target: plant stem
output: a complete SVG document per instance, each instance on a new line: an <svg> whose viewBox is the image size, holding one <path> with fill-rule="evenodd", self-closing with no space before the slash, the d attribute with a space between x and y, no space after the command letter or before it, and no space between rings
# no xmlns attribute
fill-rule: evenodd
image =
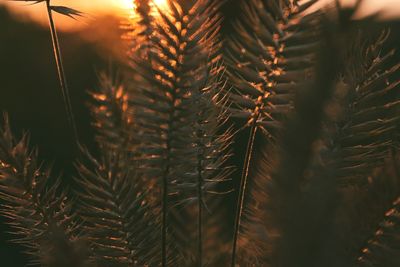
<svg viewBox="0 0 400 267"><path fill-rule="evenodd" d="M171 156L171 141L170 143L171 129L172 121L174 120L174 116L171 114L169 115L168 132L168 136L166 144L167 153L165 169L162 179L162 235L162 267L167 267L167 222L168 200L168 178L170 174ZM175 95L174 98L175 100Z"/></svg>
<svg viewBox="0 0 400 267"><path fill-rule="evenodd" d="M202 161L203 155L203 151L199 151L198 156L198 164L197 168L198 174L198 188L197 186L198 194L198 253L198 267L202 267L203 251L203 239L202 226L203 200L203 189L202 191L203 183L203 175L202 177L203 169L203 159ZM198 149L204 150L203 146L200 141L199 144L201 147ZM198 137L202 137L202 133L198 133Z"/></svg>
<svg viewBox="0 0 400 267"><path fill-rule="evenodd" d="M66 77L64 69L59 41L55 25L53 18L51 9L50 0L46 0L46 4L52 41L54 54L55 57L57 70L60 84L66 113L68 122L71 128L72 132L72 136L74 139L74 143L78 145L78 134L76 125L74 117L72 110L72 106L70 100L69 91Z"/></svg>
<svg viewBox="0 0 400 267"><path fill-rule="evenodd" d="M202 227L202 193L199 193L199 195L198 210L199 214L198 215L198 254L198 262L199 262L198 266L201 267L203 266L202 262L203 254L203 249L202 242L203 244ZM199 183L200 187L199 191L203 191L201 189L201 183Z"/></svg>
<svg viewBox="0 0 400 267"><path fill-rule="evenodd" d="M250 129L250 135L248 141L245 158L241 179L238 198L236 214L235 218L234 231L232 248L231 263L231 267L235 267L236 263L237 244L240 227L241 223L241 219L243 210L244 200L247 183L249 171L250 164L251 162L254 143L257 129L257 119L255 117Z"/></svg>
<svg viewBox="0 0 400 267"><path fill-rule="evenodd" d="M166 267L167 265L167 250L166 246L167 242L166 238L167 232L167 214L168 202L167 204L168 198L168 183L169 165L170 165L168 161L167 162L167 166L164 174L163 181L163 186L162 199L163 197L162 204L162 267Z"/></svg>

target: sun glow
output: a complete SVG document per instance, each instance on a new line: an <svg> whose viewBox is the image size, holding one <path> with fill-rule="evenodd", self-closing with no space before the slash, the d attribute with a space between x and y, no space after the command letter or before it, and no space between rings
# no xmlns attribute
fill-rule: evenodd
<svg viewBox="0 0 400 267"><path fill-rule="evenodd" d="M136 7L135 6L134 0L119 0L121 1L120 4L122 8L129 10L132 10Z"/></svg>
<svg viewBox="0 0 400 267"><path fill-rule="evenodd" d="M90 15L89 17L106 14L127 16L127 14L132 15L135 13L135 3L140 0L92 0L88 1L76 0L68 0L68 7L78 10ZM363 16L382 11L378 17L387 18L396 18L400 17L400 5L398 5L399 0L365 0L361 5L360 14ZM27 19L27 15L37 21L47 26L48 22L41 5L27 6L25 1L14 1L0 0L0 6L5 5L11 9L15 15L23 19ZM84 28L88 25L93 24L90 22L86 23L82 23L82 21L89 21L88 18L80 18L76 22L64 16L57 16L57 26L63 29L71 29ZM153 2L162 10L168 10L168 4L169 0L149 0L149 2ZM313 8L317 8L325 3L334 1L332 0L319 0L319 4L315 4ZM354 0L340 0L340 2L348 4L356 1ZM60 0L53 0L59 2L64 2ZM239 0L229 0L234 2Z"/></svg>
<svg viewBox="0 0 400 267"><path fill-rule="evenodd" d="M128 11L131 16L135 18L137 4L135 3L139 0L115 0L118 4L119 8L121 8L124 10ZM150 0L149 3L151 7L151 11L154 16L158 13L156 10L155 6L162 10L167 10L168 8L168 0Z"/></svg>
<svg viewBox="0 0 400 267"><path fill-rule="evenodd" d="M166 8L168 6L168 2L167 1L169 0L154 0L154 3L160 8Z"/></svg>
<svg viewBox="0 0 400 267"><path fill-rule="evenodd" d="M128 10L134 10L136 6L135 1L136 0L119 0L119 3L120 7L121 7ZM152 2L157 6L160 8L164 9L165 8L168 6L168 0L152 0L154 1L150 1L150 3Z"/></svg>

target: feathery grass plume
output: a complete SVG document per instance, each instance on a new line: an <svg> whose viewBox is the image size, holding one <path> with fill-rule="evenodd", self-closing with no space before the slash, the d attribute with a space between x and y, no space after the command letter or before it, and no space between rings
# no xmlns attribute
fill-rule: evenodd
<svg viewBox="0 0 400 267"><path fill-rule="evenodd" d="M213 152L211 148L216 144L207 144L206 149L198 147L204 145L198 134L208 134L210 130L203 132L199 123L202 119L199 112L208 112L198 109L204 106L205 101L201 100L206 94L212 72L212 65L218 61L220 57L218 52L220 45L217 39L219 28L220 17L216 13L221 3L207 0L196 1L168 1L168 7L161 9L155 5L154 20L154 31L148 50L148 58L144 59L133 55L132 62L133 68L140 73L145 82L133 85L131 100L135 124L138 128L134 131L136 139L141 141L137 148L137 164L140 168L139 173L151 183L157 183L162 185L156 190L161 191L163 266L166 266L166 251L167 243L173 242L183 254L187 255L186 259L200 253L201 247L197 253L191 250L192 236L191 225L186 222L193 219L190 209L181 205L188 203L187 199L199 200L199 190L190 192L198 187L198 177L205 182L210 178L203 175L210 170L202 171L198 168L210 167L213 163L217 168L219 159L214 159L214 156L204 154ZM168 225L174 239L166 240ZM217 117L213 119L208 118L209 121L219 121ZM204 124L204 127L212 127L212 124ZM203 104L199 106L199 99Z"/></svg>
<svg viewBox="0 0 400 267"><path fill-rule="evenodd" d="M76 193L78 202L75 206L64 189L59 189L60 180L50 181L50 171L38 164L36 150L29 150L26 136L17 141L12 135L7 120L0 132L0 199L5 202L0 212L9 218L18 242L24 244L36 263L51 267L60 266L238 266L321 267L374 266L397 267L399 250L400 179L399 130L400 121L399 64L394 63L393 50L386 54L380 52L387 36L385 31L377 41L365 40L365 27L357 37L353 28L367 22L378 24L369 18L359 24L351 20L361 1L353 9L339 9L338 24L325 20L322 12L308 13L308 8L318 1L274 0L250 0L243 4L244 18L235 24L238 33L228 41L228 75L235 91L225 90L224 69L220 66L219 8L222 2L213 0L167 0L167 7L160 7L150 0L137 0L134 23L137 27L131 28L132 48L129 54L133 77L126 86L102 74L100 90L94 93L91 107L100 157L95 157L80 145L82 157L77 164ZM244 128L250 128L235 217L234 240L224 218L229 212L219 196L225 194L232 169L226 166L232 140L231 128L225 124L230 117L245 119ZM47 2L53 32L51 11L71 16L81 14L69 8L50 5L50 0L40 0L33 3ZM57 57L58 38L54 34L55 44ZM88 242L90 250L86 250L82 239Z"/></svg>
<svg viewBox="0 0 400 267"><path fill-rule="evenodd" d="M342 252L348 259L347 265L353 265L356 256L365 244L365 240L369 238L377 230L377 225L382 219L382 215L400 195L398 187L399 171L398 159L399 155L400 117L399 118L400 107L399 64L394 63L394 49L382 55L383 45L388 36L388 32L384 30L376 41L365 41L366 29L362 28L353 45L348 51L348 65L344 72L344 86L340 104L344 114L336 122L334 126L337 132L330 141L333 158L327 163L335 166L341 187L340 191L343 199L339 206L337 228L337 234Z"/></svg>
<svg viewBox="0 0 400 267"><path fill-rule="evenodd" d="M321 152L315 151L317 157L321 164L323 177L328 183L321 184L315 188L325 193L313 203L320 203L316 206L306 201L310 196L303 194L312 188L317 173L314 167L305 172L306 183L302 183L296 188L302 188L299 200L294 213L299 215L295 222L286 221L286 226L295 225L301 228L294 227L292 233L295 238L289 239L286 243L287 247L293 249L287 249L279 252L283 260L284 266L309 266L313 264L317 266L353 266L354 255L338 255L337 246L348 248L348 244L344 243L340 243L342 240L333 234L333 227L332 223L326 224L329 220L333 220L333 213L329 214L320 213L322 211L337 208L337 204L332 201L337 198L334 187L336 182L331 178L343 178L343 161L347 166L347 177L354 178L350 175L357 175L361 179L371 179L371 172L377 167L383 167L385 162L391 154L391 151L395 156L398 152L398 122L395 111L393 114L394 120L390 120L390 113L379 114L373 104L371 98L363 98L368 94L363 94L361 90L362 86L355 86L354 93L346 95L348 85L343 85L343 81L339 81L340 87L335 89L336 93L341 95L339 101L344 101L344 121L336 121L336 126L327 133L325 128L328 126L324 121L323 128L324 132L322 138L313 144L313 150L322 150ZM261 226L263 221L268 221L273 223L278 217L275 209L268 209L259 220L259 217L263 210L262 199L264 199L264 203L273 202L274 200L273 196L278 195L282 198L282 196L290 196L295 199L296 195L295 192L285 194L281 192L280 195L276 193L281 185L296 189L295 180L291 180L292 182L274 184L274 175L270 175L272 185L270 190L264 191L268 187L266 183L267 179L254 179L259 182L255 186L262 189L258 193L253 191L254 201L252 205L256 207L250 210L250 217L254 224L246 225L245 230L250 234L244 241L248 247L247 251L255 250L258 246L260 254L253 253L255 259L259 261L265 251L272 251L276 250L274 241L268 240L273 237L280 239L285 238L283 234L288 235L288 229L279 231L276 229L284 229L284 223L274 223L280 227L262 230L262 227L257 227L257 224ZM389 71L385 71L384 65L376 65L372 67L373 64L380 64L384 61L376 58L377 52L380 48L376 48L384 41L380 39L377 45L368 46L367 54L361 56L367 59L367 63L365 63L358 58L353 62L360 65L351 67L353 77L350 80L347 76L345 81L351 80L360 82L365 79L369 80L373 72L372 79L378 79L379 73L383 73L394 76L392 70L397 69L389 67ZM397 96L396 92L397 82L392 79L385 89L375 87L375 100L378 105L385 105L390 106L393 100L396 102ZM358 106L361 101L371 101L364 104L371 116L366 116L361 118L366 119L365 124L359 121L353 121L352 109ZM264 158L270 162L265 162L258 175L272 172L277 163L270 157L274 154L268 153L269 158ZM362 224L359 216L353 219L359 222L352 232L350 231L346 234L339 231L339 235L344 235L344 242L349 242L353 234L362 232ZM346 133L341 125L350 126L354 123L360 126L369 126L372 134L366 135L363 127L355 127ZM314 242L318 241L318 234L319 229L325 231L319 235L325 237L327 241L319 240L320 243L306 243L310 241ZM351 56L358 52L364 53L366 50L361 49L362 45L358 44L355 46L359 50L351 52ZM373 163L369 159L368 154L373 154L379 160ZM342 148L351 153L349 158L343 157ZM316 226L310 218L320 216L320 220ZM262 242L254 242L261 232L267 233L260 238ZM336 246L334 252L336 257L332 257L332 253L327 252L332 246ZM298 154L298 162L300 162L301 157L305 157L306 153ZM353 61L348 57L344 57L343 61L348 63ZM293 133L298 134L300 128L292 128ZM287 162L282 166L297 166ZM265 243L266 239L274 245L272 247ZM355 32L351 30L349 35L353 38ZM308 231L305 229L312 229L312 234L307 235ZM385 206L380 199L380 209ZM372 194L374 190L369 189L367 194ZM344 206L349 205L347 201L342 201ZM307 257L301 258L302 250ZM376 190L377 183L370 187ZM329 247L322 250L319 249L325 245ZM347 11L340 10L340 16ZM346 148L348 144L353 144L353 147ZM351 195L358 192L349 190ZM282 264L283 263L272 263L272 266ZM324 229L320 226L326 227L328 226L332 229ZM309 211L301 209L308 206ZM255 233L251 233L257 228L259 232ZM370 202L359 203L363 206ZM316 237L316 240L311 240L310 237ZM379 146L378 150L374 150L375 146ZM376 155L375 151L383 152ZM388 58L384 55L385 60L387 63ZM313 118L312 113L307 118ZM342 136L348 134L345 140ZM293 251L289 257L288 251ZM358 167L360 165L364 166L364 169ZM337 242L340 244L326 244ZM292 151L292 156L297 155ZM328 264L325 259L330 259ZM383 97L377 100L377 96ZM359 151L365 151L359 155ZM267 246L259 246L264 243ZM301 245L296 242L302 241ZM304 247L307 251L300 249ZM314 198L311 193L311 200ZM279 200L276 203L285 201ZM345 51L346 46L342 46ZM319 195L315 193L315 198ZM311 248L307 246L315 245ZM318 252L323 254L318 256ZM378 124L382 121L383 125ZM380 139L384 142L379 143ZM313 253L306 252L311 250ZM366 76L362 76L368 73L370 73ZM328 112L331 107L328 106ZM302 206L302 203L308 204ZM281 207L280 210L286 210ZM387 197L386 193L383 198ZM307 222L302 225L303 221ZM386 95L391 93L394 95ZM310 99L310 103L314 102ZM368 142L372 139L372 143ZM395 193L394 197L398 197ZM368 201L368 198L363 199ZM377 194L374 199L376 200ZM256 265L261 263L257 262Z"/></svg>
<svg viewBox="0 0 400 267"><path fill-rule="evenodd" d="M281 127L280 119L292 109L293 96L297 88L307 80L313 78L314 57L318 42L319 29L317 18L321 12L314 12L310 14L303 14L317 1L313 0L301 5L295 4L285 4L281 1L252 0L242 4L244 13L243 18L234 24L236 32L229 40L228 44L229 50L226 59L229 65L228 72L230 80L236 90L230 95L232 102L232 117L246 120L248 126L252 128L259 127L269 136Z"/></svg>
<svg viewBox="0 0 400 267"><path fill-rule="evenodd" d="M346 259L341 266L355 266L353 265L368 266L361 264L364 260L368 262L367 258L376 257L374 249L368 250L368 247L377 244L383 248L390 243L384 244L384 238L381 243L377 242L367 242L367 240L376 238L380 239L379 225L386 220L385 215L392 207L393 203L400 194L399 183L400 183L399 168L399 159L394 158L388 161L384 167L373 172L369 177L369 181L368 185L362 186L348 186L340 190L342 197L338 206L338 210L336 222L336 234L337 244L339 247L337 255ZM377 264L383 261L380 260L373 261ZM393 225L395 230L399 226ZM396 265L382 265L385 266L398 266ZM388 260L391 257L387 255ZM354 263L359 260L358 264Z"/></svg>
<svg viewBox="0 0 400 267"><path fill-rule="evenodd" d="M281 128L281 121L292 108L293 96L296 90L302 84L313 77L312 69L318 40L318 25L314 23L320 12L303 15L317 0L313 0L300 4L296 1L292 3L276 0L271 1L257 0L251 0L243 3L244 18L235 23L236 35L228 42L229 48L227 60L229 67L229 77L236 91L230 95L232 102L232 117L246 120L246 125L250 130L238 196L239 201L236 212L235 225L232 249L232 267L235 263L238 234L240 230L241 220L252 155L257 130L261 129L263 133L272 136Z"/></svg>
<svg viewBox="0 0 400 267"><path fill-rule="evenodd" d="M75 180L83 188L77 192L81 205L82 217L86 219L85 230L92 247L94 260L98 266L158 266L161 260L159 239L160 225L158 221L159 208L151 206L146 199L146 192L142 189L144 185L137 176L132 158L132 150L134 146L132 136L132 113L129 108L128 93L123 85L102 73L100 86L98 92L92 94L94 102L90 104L95 123L98 144L101 150L99 162L87 151L82 151L85 157L77 166L79 177Z"/></svg>
<svg viewBox="0 0 400 267"><path fill-rule="evenodd" d="M363 45L356 41L355 47L348 52L357 60L348 59L348 67L344 76L346 88L344 90L345 97L342 104L344 116L341 120L337 122L338 133L332 141L338 154L336 158L341 160L337 164L342 184L366 184L369 175L374 168L382 166L392 150L398 153L400 146L400 81L399 77L400 71L400 63L393 62L394 50L389 51L386 55L381 55L382 45L387 37L385 30L375 44Z"/></svg>
<svg viewBox="0 0 400 267"><path fill-rule="evenodd" d="M367 266L384 267L399 266L400 262L399 255L399 242L400 229L399 225L400 209L400 197L394 201L392 206L385 214L385 218L380 224L378 229L377 229L373 238L369 240L367 245L362 251L362 255L358 258L358 262L357 266L363 267Z"/></svg>
<svg viewBox="0 0 400 267"><path fill-rule="evenodd" d="M152 7L153 5L152 1L148 0L139 0L135 2L136 6L135 11L136 13L133 19L131 31L132 39L131 37L132 43L132 49L131 53L139 54L143 57L147 58L148 54L147 53L151 45L151 39L154 35L154 11Z"/></svg>
<svg viewBox="0 0 400 267"><path fill-rule="evenodd" d="M332 214L331 205L335 195L335 188L331 171L323 166L313 166L312 172L307 174L307 170L313 163L315 142L321 133L324 117L324 108L331 98L334 90L334 85L339 69L339 55L345 41L341 35L341 31L329 23L325 23L320 51L315 69L315 80L303 88L299 87L293 113L289 117L277 142L266 142L269 147L264 151L264 155L255 167L251 197L246 206L243 230L239 244L243 252L240 263L249 266L328 266L326 260L319 254L324 253L323 245L326 240L324 238L329 231L329 225ZM320 259L324 264L319 263Z"/></svg>
<svg viewBox="0 0 400 267"><path fill-rule="evenodd" d="M8 224L13 228L13 232L17 237L12 241L23 245L27 248L26 251L32 258L32 264L39 264L45 248L54 248L60 245L57 240L52 238L53 230L56 229L63 232L66 237L65 242L70 244L78 239L78 227L76 215L72 210L72 202L68 199L66 190L59 190L60 181L59 177L54 183L49 180L51 176L50 170L42 167L37 158L37 151L28 149L28 138L26 134L21 140L16 140L13 136L6 116L0 132L0 198L4 203L0 210L3 215L10 220Z"/></svg>
<svg viewBox="0 0 400 267"><path fill-rule="evenodd" d="M77 10L64 6L57 6L51 5L51 0L9 0L7 1L29 2L35 4L45 2L49 21L49 26L51 35L54 54L57 70L59 80L65 108L67 119L72 132L72 136L74 145L77 145L79 141L79 137L74 116L71 103L70 94L65 73L59 40L56 28L53 17L52 12L55 12L68 17L75 19L75 17L80 17L84 14Z"/></svg>
<svg viewBox="0 0 400 267"><path fill-rule="evenodd" d="M226 108L226 99L220 95L224 86L219 80L218 82L220 69L217 67L212 70L211 80L216 80L208 82L209 86L199 91L194 92L191 101L191 107L189 111L194 115L192 129L192 133L190 137L193 153L190 165L195 168L186 173L178 182L176 191L180 199L180 203L187 207L185 209L191 211L190 217L194 219L197 217L197 222L191 231L191 238L198 241L193 243L197 246L191 245L191 250L195 252L195 262L189 262L187 266L203 266L208 263L220 260L226 252L224 244L228 239L223 240L223 235L224 231L222 221L216 222L213 220L221 217L224 213L218 209L221 200L220 196L230 192L222 192L221 186L223 186L232 172L232 168L225 165L230 155L229 147L232 141L232 137L230 129L224 130L226 120L228 119ZM217 239L215 235L219 235Z"/></svg>
<svg viewBox="0 0 400 267"><path fill-rule="evenodd" d="M85 222L83 226L85 234L89 240L93 253L92 257L97 266L159 266L160 259L159 224L156 219L158 211L145 201L145 191L135 183L135 172L130 168L126 168L126 162L130 162L126 154L120 150L109 149L107 153L103 153L101 161L98 161L85 151L86 159L77 164L79 175L76 181L82 188L76 192L80 205L80 213Z"/></svg>
<svg viewBox="0 0 400 267"><path fill-rule="evenodd" d="M92 116L94 120L93 124L96 130L96 141L103 153L108 153L108 151L118 151L123 150L128 151L132 146L131 130L133 121L128 102L128 94L126 89L122 83L117 78L113 79L110 75L103 73L99 75L100 83L99 90L90 93L92 97L93 101L90 105Z"/></svg>

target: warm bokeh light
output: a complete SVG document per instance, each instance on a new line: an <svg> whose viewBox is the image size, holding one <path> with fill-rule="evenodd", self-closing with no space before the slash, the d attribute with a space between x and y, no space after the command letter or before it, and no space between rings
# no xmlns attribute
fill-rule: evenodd
<svg viewBox="0 0 400 267"><path fill-rule="evenodd" d="M119 0L121 3L121 7L125 9L132 10L135 8L134 0Z"/></svg>
<svg viewBox="0 0 400 267"><path fill-rule="evenodd" d="M121 8L129 10L133 10L135 7L135 0L116 0L119 1ZM154 4L156 5L160 8L166 8L168 5L168 0L153 0Z"/></svg>
<svg viewBox="0 0 400 267"><path fill-rule="evenodd" d="M90 19L98 17L105 14L114 15L122 17L125 17L134 13L135 0L91 0L87 1L77 0L51 0L56 5L67 5L72 8L76 9L85 13L85 17L75 21L65 17L65 16L56 15L56 22L58 27L64 29L73 29L86 26L91 23ZM9 6L14 13L23 19L30 17L37 21L41 22L43 25L47 25L48 21L43 2L36 5L28 5L22 1L16 1L0 0L0 5L4 5ZM400 16L400 5L398 5L398 0L364 0L360 12L360 16L367 15L381 10L381 16L387 18L396 18ZM164 10L168 8L168 0L153 0L154 2L159 8ZM350 5L357 0L340 0L340 2ZM319 0L320 6L335 0ZM240 0L230 0L231 3Z"/></svg>
<svg viewBox="0 0 400 267"><path fill-rule="evenodd" d="M154 0L154 2L158 7L162 8L166 8L168 4L167 1L168 0Z"/></svg>

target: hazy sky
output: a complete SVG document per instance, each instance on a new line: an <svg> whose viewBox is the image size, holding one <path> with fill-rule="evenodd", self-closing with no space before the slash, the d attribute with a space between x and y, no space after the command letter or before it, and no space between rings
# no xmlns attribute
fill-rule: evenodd
<svg viewBox="0 0 400 267"><path fill-rule="evenodd" d="M69 7L76 9L85 13L85 18L75 21L71 19L56 15L56 23L60 26L69 28L73 28L83 26L96 16L101 14L110 13L124 15L130 13L127 9L132 1L128 0L59 0L52 0L52 5L66 5ZM40 3L35 5L27 5L26 3L18 2L12 2L8 0L0 0L0 4L4 4L11 7L20 18L32 18L40 22L47 23L47 13L45 12L44 3Z"/></svg>
<svg viewBox="0 0 400 267"><path fill-rule="evenodd" d="M122 15L128 13L127 9L131 4L131 0L55 0L51 0L54 5L67 5L70 7L77 9L86 13L87 18L79 21L66 20L63 18L57 17L57 21L60 26L73 28L85 25L91 19L96 17L96 15L106 13L118 13ZM363 14L368 14L376 11L381 10L384 17L389 18L400 16L400 0L364 0L363 6L361 10ZM34 19L44 22L47 22L47 18L43 8L43 4L33 5L35 6L29 6L25 3L18 2L14 3L7 0L0 0L0 3L12 6L13 10L18 13L22 17L34 17ZM350 4L355 0L342 0L343 3ZM321 0L321 4L328 2L333 0ZM161 2L166 0L156 0ZM240 0L231 0L235 2Z"/></svg>

